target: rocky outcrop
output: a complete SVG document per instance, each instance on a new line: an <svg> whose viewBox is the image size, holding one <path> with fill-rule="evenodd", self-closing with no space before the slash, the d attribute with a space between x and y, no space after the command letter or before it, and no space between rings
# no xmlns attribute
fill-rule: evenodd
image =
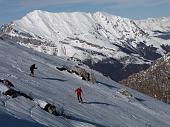
<svg viewBox="0 0 170 127"><path fill-rule="evenodd" d="M13 83L6 79L0 79L0 82L6 86L9 87L14 87Z"/></svg>
<svg viewBox="0 0 170 127"><path fill-rule="evenodd" d="M88 71L78 66L73 66L69 67L65 66L60 66L62 67L56 67L58 70L63 71L68 71L70 73L74 73L83 78L81 79L84 80L92 82L94 85L96 83L96 79L93 73L88 72Z"/></svg>
<svg viewBox="0 0 170 127"><path fill-rule="evenodd" d="M64 111L58 108L58 110L55 105L52 104L45 101L34 98L33 97L22 92L15 89L14 85L8 80L6 79L0 79L0 93L1 91L3 96L8 96L12 98L16 98L20 96L24 97L24 98L28 99L36 104L41 108L47 112L56 116L65 116Z"/></svg>

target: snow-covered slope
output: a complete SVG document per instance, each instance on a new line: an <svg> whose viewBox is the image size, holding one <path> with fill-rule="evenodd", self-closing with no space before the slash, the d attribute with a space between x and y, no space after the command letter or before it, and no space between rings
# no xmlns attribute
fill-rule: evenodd
<svg viewBox="0 0 170 127"><path fill-rule="evenodd" d="M154 35L154 32L159 32L157 33L162 32L169 32L170 30L170 17L163 17L161 18L149 18L145 20L139 20L135 21L139 26L141 28L150 33L151 32L153 32Z"/></svg>
<svg viewBox="0 0 170 127"><path fill-rule="evenodd" d="M160 57L170 51L170 46L169 48L170 40L168 39L164 39L164 34L170 30L169 25L169 18L158 19L139 21L134 21L129 19L111 15L103 12L89 13L78 12L68 13L52 13L44 11L36 10L29 13L21 19L12 22L12 23L2 26L0 34L1 38L11 40L19 43L27 47L29 47L41 52L47 53L51 55L63 56L72 58L80 60L88 64L93 64L93 67L97 70L99 70L101 63L106 65L103 66L105 71L109 64L114 66L112 66L104 73L108 74L112 73L110 76L116 80L129 76L128 69L133 71L129 73L138 71L142 68L143 69L150 64L151 61L155 59ZM114 77L117 75L117 70L120 74L120 78L115 79ZM153 29L155 32L159 32L159 34L153 34ZM164 20L167 20L165 25ZM126 74L127 69L127 75Z"/></svg>
<svg viewBox="0 0 170 127"><path fill-rule="evenodd" d="M27 121L28 120L18 119L16 118L11 115L5 113L1 113L0 111L0 126L5 127L15 127L13 126L20 127L45 127L45 126L38 123Z"/></svg>
<svg viewBox="0 0 170 127"><path fill-rule="evenodd" d="M126 88L97 72L89 69L85 66L81 66L95 75L97 84L95 84L82 80L78 77L65 71L60 71L56 69L56 66L73 66L76 64L62 58L51 56L37 52L19 45L14 42L4 41L0 40L0 79L7 79L12 82L16 90L32 97L33 100L27 98L23 96L19 96L12 98L1 93L7 89L1 82L0 85L1 94L0 99L0 108L1 112L10 114L17 118L27 120L31 122L36 122L35 127L39 123L51 127L170 127L170 107L166 104L132 90ZM59 111L61 108L68 117L60 116L56 116L49 113L40 108L46 101L56 106ZM84 104L78 103L77 98L75 95L74 89L81 86L84 93L83 98L85 102ZM38 70L35 70L35 77L29 77L29 67L33 62L38 66Z"/></svg>

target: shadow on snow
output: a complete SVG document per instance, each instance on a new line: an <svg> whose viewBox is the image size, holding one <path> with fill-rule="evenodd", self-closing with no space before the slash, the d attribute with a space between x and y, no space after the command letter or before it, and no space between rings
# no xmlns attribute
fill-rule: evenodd
<svg viewBox="0 0 170 127"><path fill-rule="evenodd" d="M144 102L145 100L141 98L135 97L136 100L140 102Z"/></svg>
<svg viewBox="0 0 170 127"><path fill-rule="evenodd" d="M95 82L98 83L99 83L104 85L110 88L118 88L109 84L104 83L99 81Z"/></svg>
<svg viewBox="0 0 170 127"><path fill-rule="evenodd" d="M84 104L94 104L103 105L110 106L117 107L117 105L114 105L103 102L84 102Z"/></svg>
<svg viewBox="0 0 170 127"><path fill-rule="evenodd" d="M51 77L53 78L50 77L42 77L36 76L36 78L47 80L53 80L64 81L62 82L66 81L67 81L67 80L56 78Z"/></svg>
<svg viewBox="0 0 170 127"><path fill-rule="evenodd" d="M73 116L69 116L71 117L66 118L68 117L65 118L72 120L80 122L86 123L99 127L108 127L108 126L97 123L89 120L87 120Z"/></svg>

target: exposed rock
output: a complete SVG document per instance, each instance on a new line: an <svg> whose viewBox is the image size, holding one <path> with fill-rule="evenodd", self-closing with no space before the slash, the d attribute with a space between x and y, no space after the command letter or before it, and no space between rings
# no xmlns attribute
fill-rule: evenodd
<svg viewBox="0 0 170 127"><path fill-rule="evenodd" d="M0 82L4 84L5 85L10 88L10 87L14 87L14 85L12 84L13 83L6 79L1 80L3 79L0 79Z"/></svg>
<svg viewBox="0 0 170 127"><path fill-rule="evenodd" d="M63 66L59 67L56 67L57 69L61 71L65 71L65 70L69 72L70 73L74 73L83 78L81 79L84 80L92 82L94 85L96 83L96 79L94 75L95 74L93 74L82 68L78 66L72 66L70 67Z"/></svg>
<svg viewBox="0 0 170 127"><path fill-rule="evenodd" d="M48 103L44 108L45 111L49 112L49 113L57 116L60 115L56 110L56 107L53 105Z"/></svg>
<svg viewBox="0 0 170 127"><path fill-rule="evenodd" d="M7 91L3 92L3 95L9 96L13 98L15 98L19 96L22 96L30 100L32 100L34 99L30 96L20 91L18 91L14 89L9 87L9 89Z"/></svg>
<svg viewBox="0 0 170 127"><path fill-rule="evenodd" d="M129 97L133 97L133 95L126 89L121 89L119 92L123 95Z"/></svg>
<svg viewBox="0 0 170 127"><path fill-rule="evenodd" d="M59 70L62 71L69 70L69 68L65 66L60 66L62 67L55 67Z"/></svg>
<svg viewBox="0 0 170 127"><path fill-rule="evenodd" d="M15 90L11 88L4 93L3 94L3 95L10 96L13 98L17 97L17 91L15 91Z"/></svg>

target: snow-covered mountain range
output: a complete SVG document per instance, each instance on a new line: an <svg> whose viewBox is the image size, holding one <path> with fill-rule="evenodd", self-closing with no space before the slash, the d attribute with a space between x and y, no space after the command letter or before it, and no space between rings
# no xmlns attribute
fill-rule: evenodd
<svg viewBox="0 0 170 127"><path fill-rule="evenodd" d="M157 100L125 87L104 76L100 73L90 69L86 66L78 64L64 58L49 55L38 52L20 45L15 42L7 41L3 41L1 37L0 44L0 109L0 126L7 127L11 127L15 126L20 127L34 127L32 126L41 127L47 126L50 127L170 127L170 109L169 105ZM75 74L68 71L61 71L55 68L58 67L65 66L69 67L76 66L83 68L89 73L93 73L96 79L96 83L92 84L91 82L83 80ZM78 103L74 90L80 86L82 87L84 104ZM34 62L38 68L35 72L35 77L31 77L29 74L29 68ZM59 114L53 114L50 109L46 110L43 108L47 106L47 103L53 105ZM7 79L10 83L3 79Z"/></svg>
<svg viewBox="0 0 170 127"><path fill-rule="evenodd" d="M68 57L72 59L81 61L91 66L95 69L109 76L117 81L127 77L131 74L140 70L145 69L149 66L152 61L160 57L170 51L170 18L150 19L137 21L124 18L118 16L114 16L106 13L101 12L91 13L76 12L68 13L52 13L44 11L36 10L29 13L21 19L2 26L0 34L1 38L5 40L11 40L28 47L35 49L35 50L53 55Z"/></svg>

